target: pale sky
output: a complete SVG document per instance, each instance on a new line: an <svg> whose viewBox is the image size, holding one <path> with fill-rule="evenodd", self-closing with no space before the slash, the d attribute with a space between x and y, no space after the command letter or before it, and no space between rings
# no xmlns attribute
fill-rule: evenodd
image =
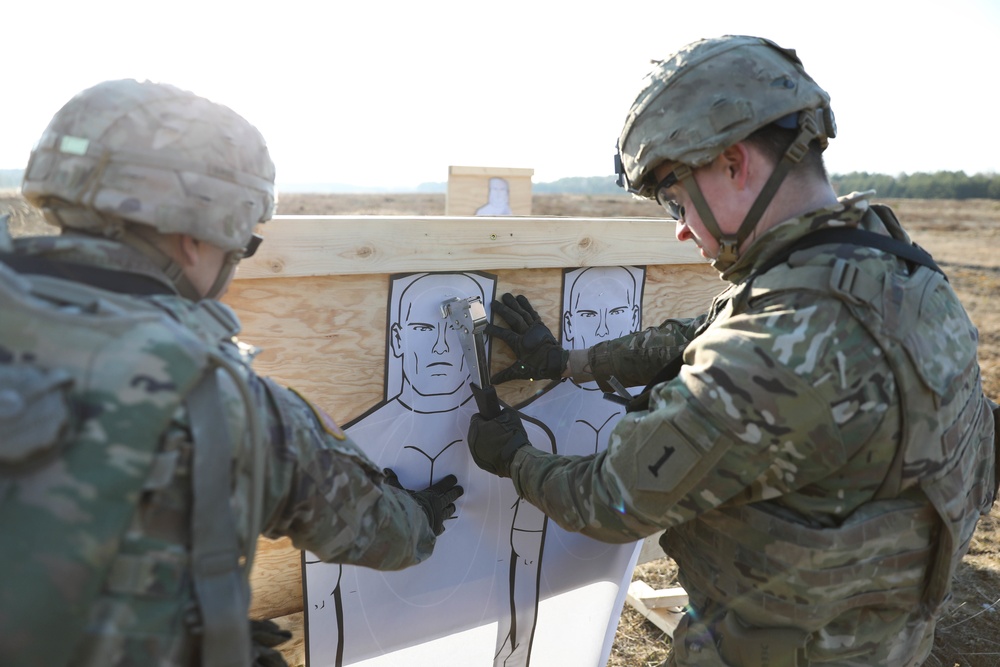
<svg viewBox="0 0 1000 667"><path fill-rule="evenodd" d="M997 47L1000 40L1000 0L844 0L824 3L807 0L711 0L685 3L642 0L513 0L492 2L431 0L219 1L16 0L3 9L4 94L0 100L0 168L21 168L52 115L76 92L107 79L134 78L172 83L235 109L263 132L277 167L278 183L324 182L405 188L429 181L446 182L449 165L532 168L536 184L565 177L611 175L614 146L626 114L653 59L663 58L694 39L730 34L759 34L797 51L809 73L830 93L840 133L825 154L831 173L863 171L893 174L945 170L992 173L1000 171Z"/></svg>

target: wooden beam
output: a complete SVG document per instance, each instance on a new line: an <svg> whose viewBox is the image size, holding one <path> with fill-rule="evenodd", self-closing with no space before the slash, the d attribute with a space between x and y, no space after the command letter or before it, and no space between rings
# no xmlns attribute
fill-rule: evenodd
<svg viewBox="0 0 1000 667"><path fill-rule="evenodd" d="M649 587L644 582L640 582L650 590L642 592L641 600L646 607L651 609L682 608L686 606L688 602L688 596L685 590L681 587L675 587L664 589L654 590Z"/></svg>
<svg viewBox="0 0 1000 667"><path fill-rule="evenodd" d="M410 271L452 271L576 267L591 266L706 264L694 245L677 242L670 222L654 218L627 218L489 217L277 216L260 229L266 240L255 256L240 263L239 279L387 273Z"/></svg>
<svg viewBox="0 0 1000 667"><path fill-rule="evenodd" d="M635 580L630 584L626 598L627 602L645 618L655 625L671 638L684 613L683 607L688 603L688 597L683 588L674 588L657 591L641 580Z"/></svg>

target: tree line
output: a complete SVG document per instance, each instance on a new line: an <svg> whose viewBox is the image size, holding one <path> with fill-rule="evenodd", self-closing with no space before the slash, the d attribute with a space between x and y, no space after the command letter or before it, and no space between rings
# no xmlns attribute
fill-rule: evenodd
<svg viewBox="0 0 1000 667"><path fill-rule="evenodd" d="M855 191L876 190L878 197L883 198L952 199L958 200L973 199L1000 199L1000 174L977 174L970 176L963 171L940 171L932 173L919 172L894 176L861 172L853 172L843 175L832 175L830 179L837 193L842 195Z"/></svg>
<svg viewBox="0 0 1000 667"><path fill-rule="evenodd" d="M0 169L0 188L16 188L20 187L23 174L23 170L17 169Z"/></svg>
<svg viewBox="0 0 1000 667"><path fill-rule="evenodd" d="M1000 199L1000 174L977 174L970 176L963 171L941 171L932 173L919 172L895 176L864 172L831 175L830 179L836 192L843 195L856 191L876 190L879 198L952 199ZM625 194L617 185L615 176L601 177L577 177L560 179L554 182L533 184L533 193L592 194Z"/></svg>

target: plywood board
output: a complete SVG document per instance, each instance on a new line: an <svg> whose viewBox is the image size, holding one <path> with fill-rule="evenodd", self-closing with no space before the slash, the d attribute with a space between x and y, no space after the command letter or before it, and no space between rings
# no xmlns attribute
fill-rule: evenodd
<svg viewBox="0 0 1000 667"><path fill-rule="evenodd" d="M387 301L392 272L466 268L477 263L494 270L498 293L525 293L545 321L556 331L561 314L563 266L613 265L625 256L646 269L642 319L647 327L668 318L698 315L723 286L716 272L691 250L679 246L663 223L641 220L633 221L532 218L504 220L510 227L494 226L497 236L509 235L505 243L475 245L468 227L482 221L439 218L373 219L363 218L280 218L266 227L268 256L259 254L241 269L225 300L234 308L244 324L240 340L263 348L255 363L256 370L304 393L342 423L355 419L384 397ZM283 618L302 611L301 554L286 540L261 540L252 579L254 618ZM530 398L541 388L525 381L500 386L501 400L514 405ZM504 347L498 345L491 360L494 373L514 361ZM356 248L360 237L374 251L365 259L349 252L330 252L330 248ZM591 254L579 253L581 229L587 246L598 250ZM628 238L627 230L641 231L650 236ZM425 241L433 228L434 245ZM279 257L280 271L270 270Z"/></svg>

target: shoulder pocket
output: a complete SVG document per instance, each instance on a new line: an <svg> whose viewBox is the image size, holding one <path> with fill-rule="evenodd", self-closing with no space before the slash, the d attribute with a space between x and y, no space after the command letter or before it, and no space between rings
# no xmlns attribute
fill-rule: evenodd
<svg viewBox="0 0 1000 667"><path fill-rule="evenodd" d="M886 296L886 302L894 301L897 305L896 312L886 317L887 334L899 336L923 382L939 396L946 396L952 384L965 378L977 361L978 332L950 286L941 274L920 267L904 287L890 286L894 291Z"/></svg>
<svg viewBox="0 0 1000 667"><path fill-rule="evenodd" d="M60 370L48 370L25 364L0 364L0 432L4 433L0 449L0 466L5 467L34 463L57 452L70 429L71 423L68 393L74 381L69 374Z"/></svg>

